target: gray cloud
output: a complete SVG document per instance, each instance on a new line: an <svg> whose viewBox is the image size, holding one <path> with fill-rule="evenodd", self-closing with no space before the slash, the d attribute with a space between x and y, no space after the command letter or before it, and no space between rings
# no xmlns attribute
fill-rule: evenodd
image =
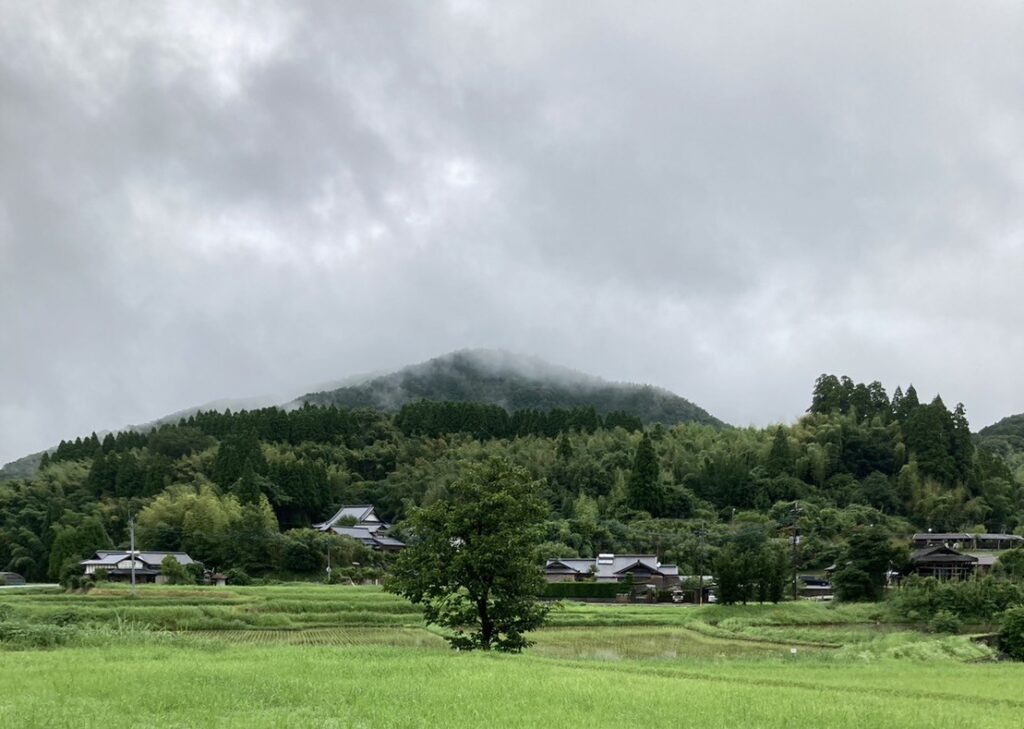
<svg viewBox="0 0 1024 729"><path fill-rule="evenodd" d="M664 385L740 425L793 419L806 407L812 379L823 370L905 384L964 403L976 427L1024 408L1022 310L1018 292L1024 273L1024 48L1019 41L1024 13L1015 3L868 3L813 8L804 3L742 4L488 4L446 3L29 4L4 7L0 33L0 402L0 462L85 432L146 420L206 400L296 389L362 371L387 369L466 346L501 346L609 377Z"/></svg>

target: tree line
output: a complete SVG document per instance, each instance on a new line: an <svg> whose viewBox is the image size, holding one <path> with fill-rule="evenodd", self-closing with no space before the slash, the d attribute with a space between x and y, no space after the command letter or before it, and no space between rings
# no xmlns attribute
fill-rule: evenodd
<svg viewBox="0 0 1024 729"><path fill-rule="evenodd" d="M939 397L922 404L913 386L889 396L881 385L824 375L814 384L808 413L793 424L759 428L722 428L697 424L643 427L630 415L598 415L591 409L505 411L497 406L472 403L413 403L394 413L309 406L290 411L271 408L238 412L202 412L144 433L130 431L98 437L93 434L60 444L32 477L0 484L0 567L40 580L54 576L89 549L126 544L128 516L135 514L147 548L186 549L196 558L223 567L239 565L258 573L314 574L326 560L325 546L303 542L299 534L343 503L373 503L402 538L402 522L412 508L444 501L467 468L494 458L506 459L540 483L548 510L536 559L595 555L600 552L654 552L689 575L716 562L738 564L739 598L778 592L767 574L776 567L749 561L750 543L782 545L794 525L802 536L800 570L849 560L851 538L860 529L880 528L896 542L914 530L1014 531L1024 525L1024 490L1001 456L973 442L962 404L948 410Z"/></svg>

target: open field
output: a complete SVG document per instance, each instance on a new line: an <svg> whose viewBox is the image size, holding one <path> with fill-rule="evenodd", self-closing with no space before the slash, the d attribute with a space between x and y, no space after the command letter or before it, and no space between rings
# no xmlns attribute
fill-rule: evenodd
<svg viewBox="0 0 1024 729"><path fill-rule="evenodd" d="M817 604L690 608L674 606L569 605L554 611L551 626L535 634L536 645L520 657L449 652L440 636L424 627L415 609L378 589L291 585L247 588L144 588L134 600L121 586L81 595L43 593L0 596L0 618L38 627L60 622L70 636L63 648L0 651L0 727L383 727L500 726L901 727L1019 727L1024 710L1024 665L990 662L990 651L962 636L936 637L882 622L877 606L828 607Z"/></svg>

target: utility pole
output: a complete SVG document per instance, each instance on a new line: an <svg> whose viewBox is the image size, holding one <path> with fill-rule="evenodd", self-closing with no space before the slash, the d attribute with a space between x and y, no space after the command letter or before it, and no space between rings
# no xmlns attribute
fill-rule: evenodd
<svg viewBox="0 0 1024 729"><path fill-rule="evenodd" d="M800 533L799 528L799 515L801 513L798 500L794 504L792 512L793 516L793 533L792 538L793 560L793 577L792 586L793 600L798 599L798 574L799 552Z"/></svg>
<svg viewBox="0 0 1024 729"><path fill-rule="evenodd" d="M136 560L134 522L133 517L130 513L129 518L130 540L130 562L131 584L131 591L133 596L137 596L136 585L136 574L135 570Z"/></svg>
<svg viewBox="0 0 1024 729"><path fill-rule="evenodd" d="M703 606L703 561L705 538L706 532L702 521L700 525L698 535L699 539L698 556L698 606Z"/></svg>
<svg viewBox="0 0 1024 729"><path fill-rule="evenodd" d="M328 544L327 553L327 565L326 569L327 579L327 583L330 584L331 574L332 569L331 564L331 549L330 544Z"/></svg>

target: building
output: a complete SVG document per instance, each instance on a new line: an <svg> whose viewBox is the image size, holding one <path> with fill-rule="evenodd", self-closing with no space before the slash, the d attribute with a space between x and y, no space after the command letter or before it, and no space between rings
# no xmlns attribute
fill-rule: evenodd
<svg viewBox="0 0 1024 729"><path fill-rule="evenodd" d="M386 535L387 530L392 526L376 516L374 505L342 505L332 517L323 522L313 525L314 529L352 538L369 548L381 551L399 551L405 547L404 543Z"/></svg>
<svg viewBox="0 0 1024 729"><path fill-rule="evenodd" d="M134 556L127 550L100 550L91 558L80 562L86 576L94 575L101 570L106 573L108 579L112 581L129 581L134 567L136 583L155 583L160 584L166 581L161 572L161 564L165 557L172 556L180 565L185 566L196 563L186 552L142 551L136 550Z"/></svg>
<svg viewBox="0 0 1024 729"><path fill-rule="evenodd" d="M944 580L956 580L968 578L974 574L978 566L978 557L960 552L950 547L942 545L915 550L911 555L910 561L912 566L913 573L923 577L933 577Z"/></svg>
<svg viewBox="0 0 1024 729"><path fill-rule="evenodd" d="M548 560L545 566L545 576L548 582L565 582L591 580L598 582L625 582L631 577L634 584L641 585L652 585L660 589L675 587L680 583L678 566L670 564L662 564L655 555L627 555L599 554L597 558L565 558Z"/></svg>
<svg viewBox="0 0 1024 729"><path fill-rule="evenodd" d="M937 533L927 532L913 534L913 544L916 549L922 549L935 546L947 546L955 549L1000 551L1024 545L1024 537L1012 534L984 533L973 534L969 533Z"/></svg>
<svg viewBox="0 0 1024 729"><path fill-rule="evenodd" d="M327 531L331 528L337 526L355 527L373 531L389 529L390 525L377 516L373 505L342 505L331 518L321 523L314 524L313 528L323 531Z"/></svg>

